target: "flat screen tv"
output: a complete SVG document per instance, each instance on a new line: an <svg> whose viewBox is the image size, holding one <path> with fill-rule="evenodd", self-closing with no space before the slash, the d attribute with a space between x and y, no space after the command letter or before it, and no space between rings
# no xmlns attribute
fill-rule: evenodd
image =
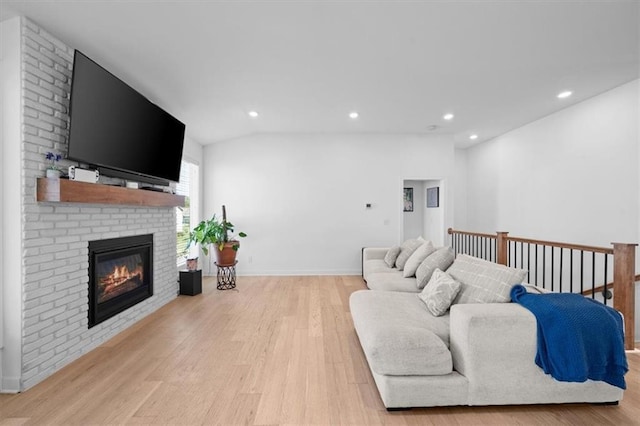
<svg viewBox="0 0 640 426"><path fill-rule="evenodd" d="M76 50L74 56L70 103L70 123L68 145L68 158L97 168L101 174L158 185L166 185L179 179L185 129L185 125L167 112L150 101L137 91L80 52Z"/></svg>

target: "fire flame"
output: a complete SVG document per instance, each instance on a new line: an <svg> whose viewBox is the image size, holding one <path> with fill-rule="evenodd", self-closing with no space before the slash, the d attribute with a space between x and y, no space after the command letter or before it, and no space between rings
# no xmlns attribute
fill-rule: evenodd
<svg viewBox="0 0 640 426"><path fill-rule="evenodd" d="M125 266L118 267L116 266L113 271L112 275L114 279L127 278L131 277L130 276L129 272L127 267Z"/></svg>
<svg viewBox="0 0 640 426"><path fill-rule="evenodd" d="M113 272L105 276L100 280L103 285L110 286L117 286L122 284L129 280L138 276L141 281L143 277L143 268L140 266L136 267L133 271L129 271L126 265L120 266L115 266Z"/></svg>

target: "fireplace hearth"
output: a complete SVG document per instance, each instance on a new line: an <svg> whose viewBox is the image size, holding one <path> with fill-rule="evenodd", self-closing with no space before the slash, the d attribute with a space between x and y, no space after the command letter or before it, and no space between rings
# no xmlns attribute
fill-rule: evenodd
<svg viewBox="0 0 640 426"><path fill-rule="evenodd" d="M153 259L153 234L94 241L89 241L89 308L88 319L90 328L145 300L153 295L152 263Z"/></svg>

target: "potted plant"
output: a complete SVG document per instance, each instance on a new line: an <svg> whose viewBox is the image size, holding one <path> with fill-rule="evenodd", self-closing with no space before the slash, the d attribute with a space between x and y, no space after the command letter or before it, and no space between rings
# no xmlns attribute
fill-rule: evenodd
<svg viewBox="0 0 640 426"><path fill-rule="evenodd" d="M239 241L233 235L234 229L234 225L226 220L226 208L222 205L223 213L222 221L218 219L215 214L209 219L205 221L201 221L193 230L190 234L187 247L194 243L200 244L205 255L208 255L210 245L214 246L217 258L217 264L220 266L227 266L235 264L236 255L240 245ZM243 238L248 235L243 232L238 232L237 236Z"/></svg>
<svg viewBox="0 0 640 426"><path fill-rule="evenodd" d="M50 163L46 169L46 178L60 178L61 174L61 170L58 167L56 163L62 159L62 157L60 154L51 152L46 152L45 157Z"/></svg>

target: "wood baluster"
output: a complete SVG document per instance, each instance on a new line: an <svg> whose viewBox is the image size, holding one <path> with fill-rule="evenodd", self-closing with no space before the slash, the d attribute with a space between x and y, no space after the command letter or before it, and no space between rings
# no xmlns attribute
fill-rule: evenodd
<svg viewBox="0 0 640 426"><path fill-rule="evenodd" d="M614 308L621 312L625 319L624 323L625 327L625 349L630 350L634 350L635 324L635 254L637 244L619 243L612 243L614 252L614 300L613 302Z"/></svg>
<svg viewBox="0 0 640 426"><path fill-rule="evenodd" d="M508 232L497 232L497 260L496 258L498 264L507 265L508 255Z"/></svg>

